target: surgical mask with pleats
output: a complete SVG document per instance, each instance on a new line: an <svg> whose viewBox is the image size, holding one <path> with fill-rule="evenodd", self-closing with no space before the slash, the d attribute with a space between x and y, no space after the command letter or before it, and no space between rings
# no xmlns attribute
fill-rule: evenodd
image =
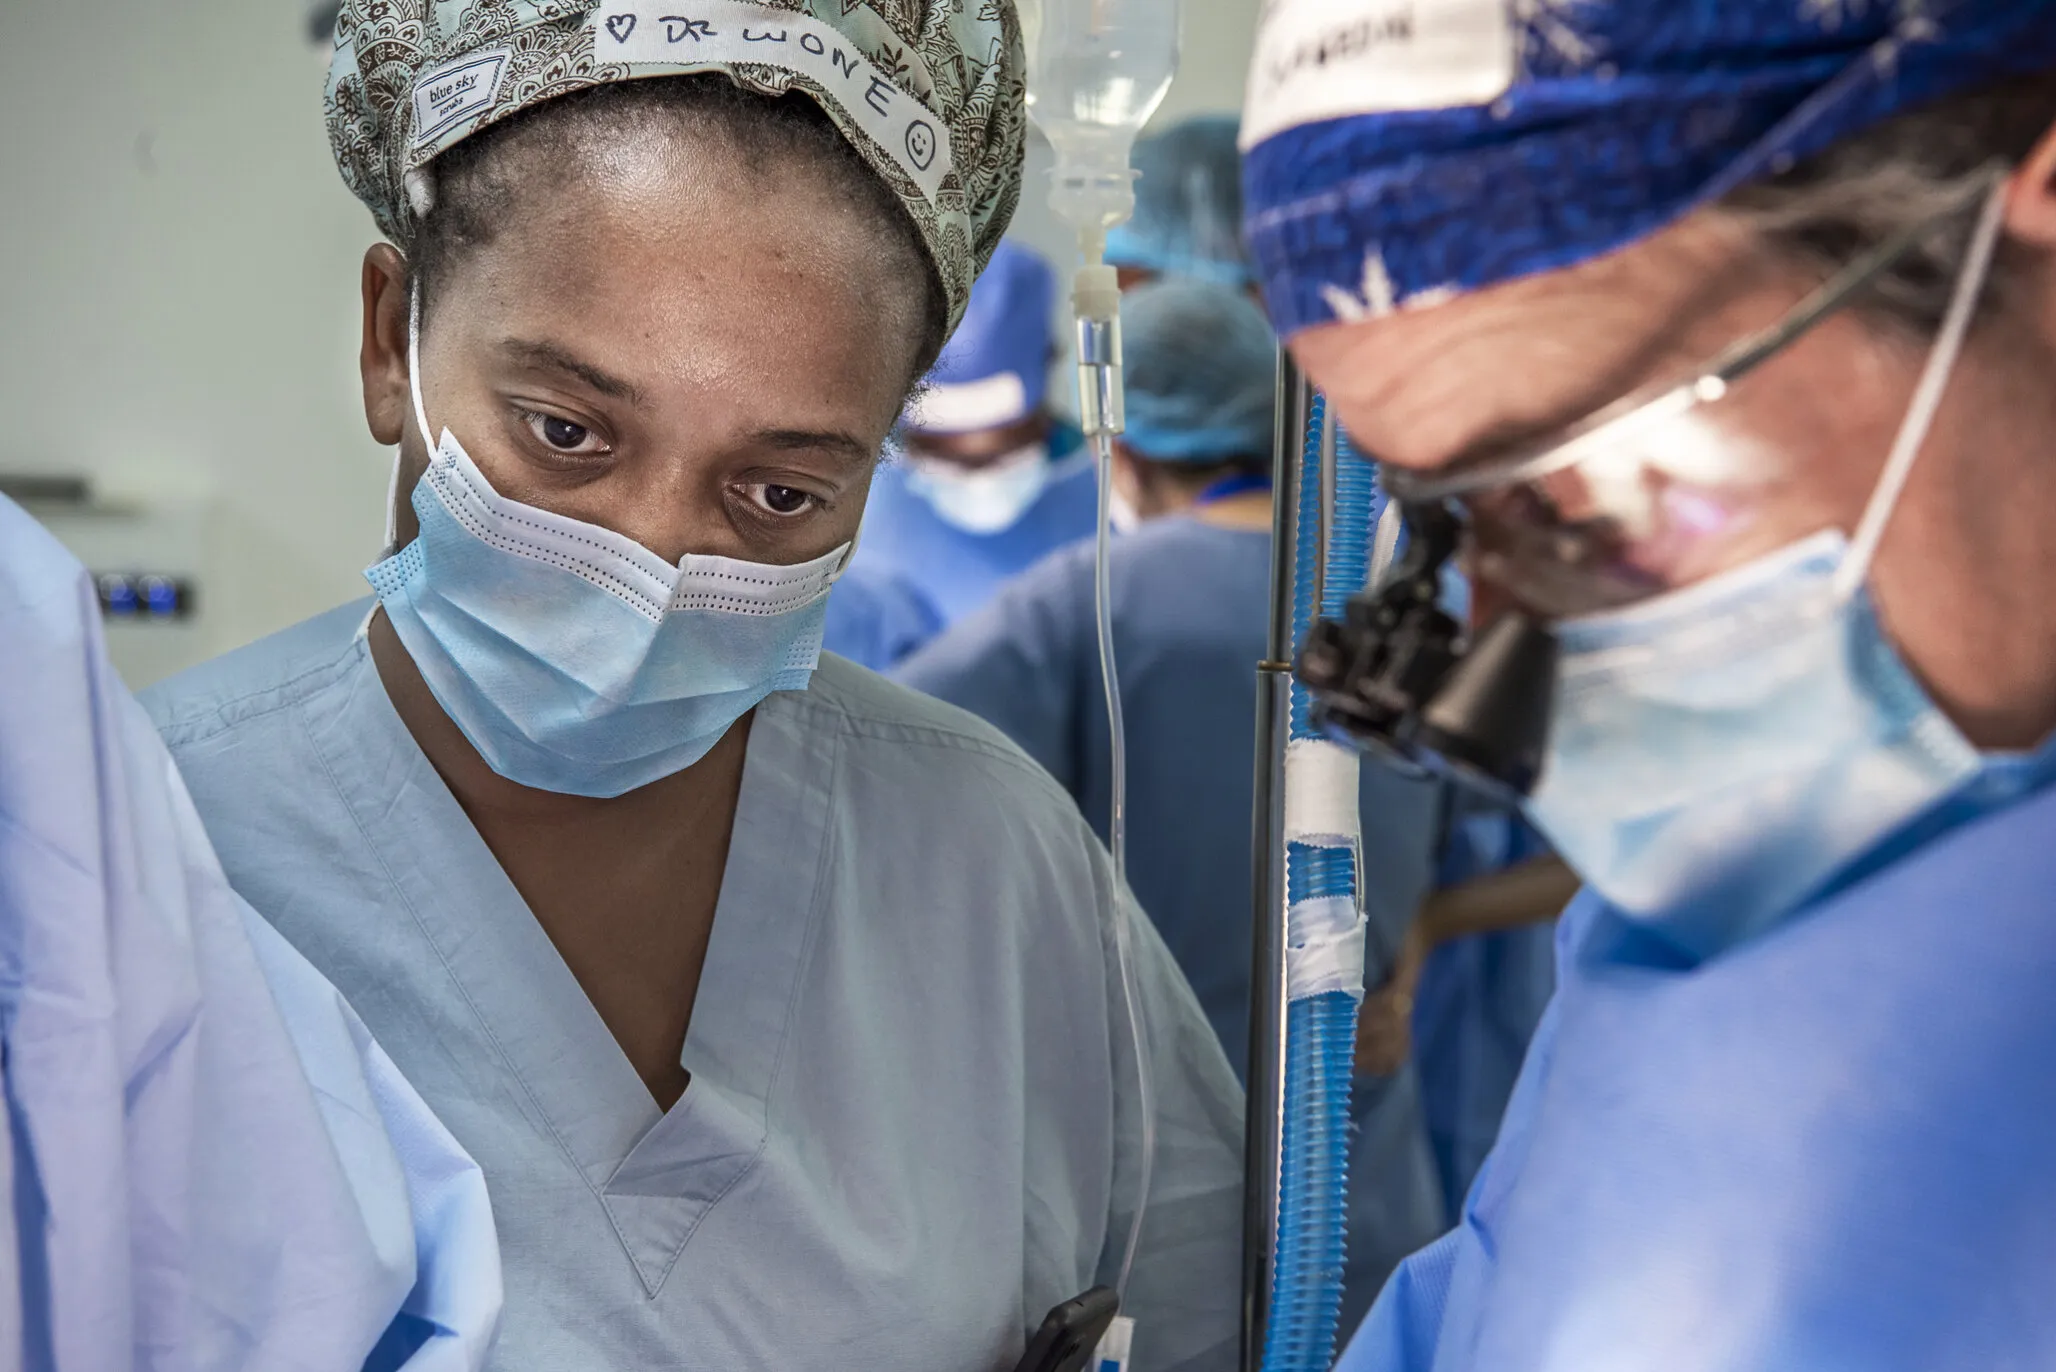
<svg viewBox="0 0 2056 1372"><path fill-rule="evenodd" d="M1884 635L1867 594L1839 588L1851 551L1840 531L1826 531L1708 582L1628 610L1563 623L1556 712L1543 782L1529 802L1531 816L1579 874L1623 914L1662 917L1682 943L1701 953L1741 938L1787 913L1871 845L1976 774L1982 759L1921 689Z"/></svg>
<svg viewBox="0 0 2056 1372"><path fill-rule="evenodd" d="M1985 761L1928 696L1891 644L1863 585L1878 541L1926 436L1967 327L1968 308L1958 308L1938 337L1900 432L1853 538L1830 528L1704 582L1624 609L1560 621L1557 696L1542 782L1528 803L1530 816L1584 880L1622 914L1652 921L1688 952L1706 956L1777 922L1882 840L1976 776ZM1986 270L1997 216L1988 212L1984 238L1968 259L1958 290L1959 307L1975 300Z"/></svg>
<svg viewBox="0 0 2056 1372"><path fill-rule="evenodd" d="M738 719L774 691L805 688L819 659L828 590L849 560L850 544L799 566L770 565L689 553L674 566L619 533L507 499L497 493L447 428L410 502L421 522L417 538L366 571L390 622L440 705L495 772L524 786L591 797L613 797L688 767L702 758ZM418 310L410 326L410 381L417 424L431 434L419 389Z"/></svg>
<svg viewBox="0 0 2056 1372"><path fill-rule="evenodd" d="M1047 443L1035 442L1006 453L978 468L969 468L947 461L909 457L908 489L931 506L944 522L966 532L984 535L996 534L1014 526L1038 500L1050 482L1052 467Z"/></svg>

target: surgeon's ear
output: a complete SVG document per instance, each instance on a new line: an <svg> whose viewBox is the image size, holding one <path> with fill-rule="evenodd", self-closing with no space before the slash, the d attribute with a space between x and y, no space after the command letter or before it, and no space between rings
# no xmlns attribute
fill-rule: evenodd
<svg viewBox="0 0 2056 1372"><path fill-rule="evenodd" d="M362 315L360 365L366 420L376 442L389 446L401 442L411 407L408 367L408 312L409 266L398 250L390 244L380 243L367 250L361 272Z"/></svg>
<svg viewBox="0 0 2056 1372"><path fill-rule="evenodd" d="M2006 230L2010 238L2056 253L2056 126L2051 126L2015 173L2009 191L2006 212Z"/></svg>

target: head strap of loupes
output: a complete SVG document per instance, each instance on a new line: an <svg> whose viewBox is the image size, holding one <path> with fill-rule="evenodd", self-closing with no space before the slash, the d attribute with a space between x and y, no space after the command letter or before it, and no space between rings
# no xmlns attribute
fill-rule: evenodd
<svg viewBox="0 0 2056 1372"><path fill-rule="evenodd" d="M331 145L345 180L388 236L404 247L434 200L433 158L461 139L520 110L589 86L649 77L720 71L742 87L771 97L798 90L815 99L874 171L894 190L915 224L945 291L952 329L1017 205L1023 152L1024 51L1013 5L901 0L876 5L846 0L383 0L344 0L325 102Z"/></svg>
<svg viewBox="0 0 2056 1372"><path fill-rule="evenodd" d="M1243 126L1245 237L1279 333L1432 305L1489 285L1588 261L1641 239L1739 187L1774 174L1900 112L1997 79L2056 67L2056 5L2047 0L1414 0L1274 0L1261 22Z"/></svg>

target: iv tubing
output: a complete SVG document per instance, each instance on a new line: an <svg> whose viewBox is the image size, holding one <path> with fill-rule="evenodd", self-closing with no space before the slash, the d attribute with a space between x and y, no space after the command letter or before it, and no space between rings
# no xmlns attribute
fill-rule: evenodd
<svg viewBox="0 0 2056 1372"><path fill-rule="evenodd" d="M1110 560L1112 492L1112 433L1103 430L1090 437L1098 467L1098 529L1095 553L1095 614L1103 689L1107 705L1111 753L1109 836L1115 896L1114 927L1118 965L1135 1058L1137 1107L1140 1113L1140 1151L1137 1201L1126 1239L1116 1289L1124 1299L1139 1244L1152 1184L1156 1139L1156 1108L1152 1067L1133 952L1132 903L1126 889L1126 775L1125 730L1112 631Z"/></svg>

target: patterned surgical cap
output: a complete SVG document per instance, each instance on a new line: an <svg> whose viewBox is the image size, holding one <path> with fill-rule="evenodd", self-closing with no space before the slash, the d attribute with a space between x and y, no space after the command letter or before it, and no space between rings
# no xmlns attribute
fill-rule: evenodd
<svg viewBox="0 0 2056 1372"><path fill-rule="evenodd" d="M799 89L817 101L876 173L898 194L919 231L946 292L951 328L962 315L975 277L998 243L1019 199L1024 134L1023 53L1012 0L522 0L344 0L325 98L329 136L342 176L387 234L404 245L414 218L430 204L430 182L421 170L442 150L497 120L568 92L607 82L698 72L721 72L746 89L772 96Z"/></svg>
<svg viewBox="0 0 2056 1372"><path fill-rule="evenodd" d="M1895 114L2012 75L2056 70L2056 0L1407 0L1270 0L1260 27L1244 119L1246 238L1280 332L1424 305L1493 283L1586 261L1644 237L1740 186L1775 173Z"/></svg>

